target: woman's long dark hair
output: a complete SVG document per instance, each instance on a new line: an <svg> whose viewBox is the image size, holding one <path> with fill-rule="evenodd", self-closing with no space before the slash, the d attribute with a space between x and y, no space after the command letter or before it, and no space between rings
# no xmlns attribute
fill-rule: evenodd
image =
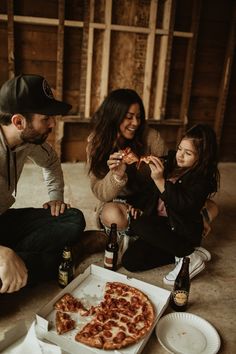
<svg viewBox="0 0 236 354"><path fill-rule="evenodd" d="M205 124L197 124L187 130L181 140L186 139L190 139L193 143L198 155L198 163L194 166L193 171L194 174L207 177L209 183L210 189L210 195L216 193L219 187L220 179L220 174L218 168L218 149L216 135L214 130L209 125Z"/></svg>
<svg viewBox="0 0 236 354"><path fill-rule="evenodd" d="M105 99L93 116L91 121L92 125L92 130L91 139L89 143L89 172L92 172L97 178L103 178L108 171L108 168L106 163L110 154L120 148L125 148L125 145L117 147L117 137L120 127L120 125L125 117L129 109L132 104L138 103L140 107L140 125L135 133L134 139L130 140L127 140L126 145L129 145L138 156L142 155L144 147L143 140L143 136L146 125L145 112L142 100L138 94L133 89L118 89L111 92Z"/></svg>

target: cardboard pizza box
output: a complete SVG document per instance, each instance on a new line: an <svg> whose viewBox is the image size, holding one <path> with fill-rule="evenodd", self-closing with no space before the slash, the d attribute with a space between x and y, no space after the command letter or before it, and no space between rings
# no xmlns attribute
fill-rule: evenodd
<svg viewBox="0 0 236 354"><path fill-rule="evenodd" d="M0 341L0 352L6 354L19 345L23 340L27 332L26 322L22 320L18 320L13 327L5 332L4 333L2 338Z"/></svg>
<svg viewBox="0 0 236 354"><path fill-rule="evenodd" d="M141 353L157 322L167 307L170 295L170 291L164 289L133 278L130 278L125 275L92 264L83 273L78 276L55 297L36 314L36 323L45 339L57 345L68 353L75 354L81 353L85 354L89 354L93 353L98 354L108 354L112 353L121 354L137 354ZM56 301L60 299L65 293L70 293L81 300L88 308L92 305L96 305L102 301L104 292L105 284L109 281L116 281L124 283L139 289L147 295L153 304L156 312L155 319L152 330L142 339L133 345L127 347L120 350L105 350L93 348L90 347L78 342L74 339L77 332L88 322L88 318L76 314L71 317L77 320L78 326L73 330L61 335L57 334L55 326L55 310L52 308Z"/></svg>

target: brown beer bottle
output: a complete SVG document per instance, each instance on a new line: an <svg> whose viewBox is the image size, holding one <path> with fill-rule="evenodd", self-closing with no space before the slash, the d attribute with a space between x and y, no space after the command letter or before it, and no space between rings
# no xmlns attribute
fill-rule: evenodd
<svg viewBox="0 0 236 354"><path fill-rule="evenodd" d="M117 240L117 224L113 223L112 222L111 227L109 237L106 245L104 259L104 268L106 268L115 271L117 268L118 252L119 248Z"/></svg>
<svg viewBox="0 0 236 354"><path fill-rule="evenodd" d="M190 258L188 257L184 257L183 259L182 266L176 278L171 296L170 303L171 307L176 311L185 311L187 307L190 288L190 284L189 267Z"/></svg>
<svg viewBox="0 0 236 354"><path fill-rule="evenodd" d="M74 261L73 263L72 255L70 247L66 246L65 246L62 253L62 260L59 266L58 273L58 282L59 286L63 288L67 286L74 278L75 270Z"/></svg>

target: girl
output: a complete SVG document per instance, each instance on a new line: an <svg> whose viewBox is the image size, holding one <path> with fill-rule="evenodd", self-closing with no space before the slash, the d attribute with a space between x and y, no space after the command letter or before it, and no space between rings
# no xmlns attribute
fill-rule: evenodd
<svg viewBox="0 0 236 354"><path fill-rule="evenodd" d="M123 256L122 262L125 268L131 271L141 271L168 264L177 261L174 269L164 277L164 283L173 285L182 264L182 260L184 256L190 257L190 278L194 277L205 268L205 261L210 260L211 256L209 252L200 246L203 232L203 219L201 211L207 198L217 191L219 183L219 173L217 165L217 145L215 133L209 125L198 124L187 131L178 146L176 153L169 153L166 165L157 157L151 156L150 161L151 177L154 183L153 197L141 216L137 218L135 208L131 209L132 218L130 223L131 231L140 238L130 245Z"/></svg>

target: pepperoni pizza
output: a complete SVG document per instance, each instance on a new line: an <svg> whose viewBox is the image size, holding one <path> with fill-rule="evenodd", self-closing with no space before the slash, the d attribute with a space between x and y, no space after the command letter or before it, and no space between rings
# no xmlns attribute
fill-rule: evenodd
<svg viewBox="0 0 236 354"><path fill-rule="evenodd" d="M75 335L75 340L89 346L107 350L111 350L120 349L135 343L150 331L155 319L155 312L152 304L148 297L141 291L126 284L118 282L107 282L103 299L97 306L92 306L89 310L81 312L82 316L92 316L92 319Z"/></svg>

